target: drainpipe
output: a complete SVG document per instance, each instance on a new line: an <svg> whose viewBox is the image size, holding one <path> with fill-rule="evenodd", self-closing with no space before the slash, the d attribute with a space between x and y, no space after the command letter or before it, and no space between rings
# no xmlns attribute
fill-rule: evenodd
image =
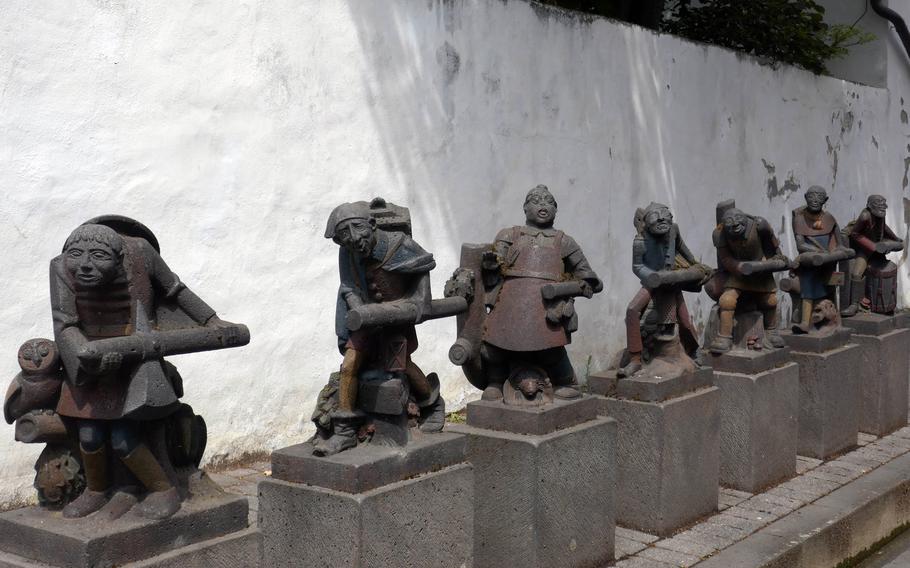
<svg viewBox="0 0 910 568"><path fill-rule="evenodd" d="M910 32L903 18L895 11L883 5L883 0L870 0L871 7L880 16L888 20L893 24L909 57L910 55Z"/></svg>

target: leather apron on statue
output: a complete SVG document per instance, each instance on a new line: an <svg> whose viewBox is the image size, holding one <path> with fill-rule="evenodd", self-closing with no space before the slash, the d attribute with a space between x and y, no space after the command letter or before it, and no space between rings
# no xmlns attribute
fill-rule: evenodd
<svg viewBox="0 0 910 568"><path fill-rule="evenodd" d="M569 337L562 324L554 324L547 321L545 304L541 291L543 285L564 280L564 262L562 256L562 244L564 233L557 231L549 237L542 232L529 234L520 227L516 227L513 232L512 244L508 250L503 271L504 281L494 306L485 321L483 340L490 344L505 350L526 352L537 351L563 346L569 343Z"/></svg>

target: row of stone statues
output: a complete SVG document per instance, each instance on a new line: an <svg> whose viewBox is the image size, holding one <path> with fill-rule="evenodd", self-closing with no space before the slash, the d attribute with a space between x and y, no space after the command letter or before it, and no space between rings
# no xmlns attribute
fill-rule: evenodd
<svg viewBox="0 0 910 568"><path fill-rule="evenodd" d="M410 357L418 347L415 325L430 319L457 316L457 338L448 353L486 400L531 407L582 396L565 348L578 326L575 297L590 298L604 288L575 239L554 227L558 202L542 184L529 191L524 202L525 224L500 230L492 244L463 245L460 265L446 284L443 298L432 298L429 275L435 259L412 238L410 211L381 199L339 205L330 215L324 235L339 245L339 285L335 325L342 362L321 392L313 416L318 431L311 444L314 456L330 456L364 443L403 447L412 437L443 430L446 410L436 373L424 373ZM50 270L54 339L28 340L19 351L20 372L11 384L4 403L4 419L15 424L18 441L47 444L36 465L36 485L42 505L63 508L64 517L81 518L101 510L112 520L132 509L149 518L164 519L175 513L189 494L206 442L206 423L182 402L183 380L164 356L245 345L250 339L247 327L223 321L166 266L154 234L139 222L118 215L91 219L72 232ZM633 271L642 284L626 312L627 348L613 361L617 376L682 374L705 362L682 292L705 290L717 303L705 334L710 356L720 356L734 349L773 350L785 345L779 330L776 272L791 271L780 283L794 298L793 334L824 334L838 318L836 288L843 283L841 316L850 317L864 310L887 314L895 309L895 269L885 255L904 246L885 223L886 199L873 194L859 217L842 232L833 216L822 209L828 198L822 187L806 191L806 206L792 212L798 257L788 260L767 220L737 210L733 201L719 203L713 239L717 252L717 270L700 262L689 250L668 206L654 203L634 213ZM835 269L852 258L849 282ZM760 313L754 326L736 318L742 313Z"/></svg>

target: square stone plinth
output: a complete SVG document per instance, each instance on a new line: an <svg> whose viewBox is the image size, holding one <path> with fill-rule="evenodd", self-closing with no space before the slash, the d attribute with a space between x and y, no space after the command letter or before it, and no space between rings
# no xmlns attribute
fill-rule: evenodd
<svg viewBox="0 0 910 568"><path fill-rule="evenodd" d="M313 457L306 443L273 452L273 478L260 482L258 518L262 533L263 567L324 566L381 567L398 568L417 566L472 566L473 532L473 467L466 463L466 440L462 435L445 432L416 436L406 447L398 448L362 445L329 457Z"/></svg>
<svg viewBox="0 0 910 568"><path fill-rule="evenodd" d="M855 331L850 341L860 346L861 360L859 375L861 408L859 430L879 436L888 434L906 425L908 410L908 388L910 384L910 366L907 361L910 350L910 329L896 327L894 317L874 314L864 314L843 320Z"/></svg>
<svg viewBox="0 0 910 568"><path fill-rule="evenodd" d="M605 418L596 418L546 435L528 435L478 428L465 425L450 425L450 429L468 436L469 460L475 467L474 526L474 567L481 568L519 566L523 568L584 567L602 566L612 562L614 554L616 455L616 421Z"/></svg>
<svg viewBox="0 0 910 568"><path fill-rule="evenodd" d="M720 481L722 485L751 493L758 493L763 489L796 475L796 467L799 402L799 369L795 363L790 363L755 374L720 372L715 369L714 377L716 385L720 390Z"/></svg>
<svg viewBox="0 0 910 568"><path fill-rule="evenodd" d="M432 434L418 434L403 448L364 444L328 457L317 457L312 454L313 445L308 442L276 450L272 454L272 479L307 484L349 493L359 493L377 488L421 474L464 462L466 453L466 441L464 436L443 432Z"/></svg>
<svg viewBox="0 0 910 568"><path fill-rule="evenodd" d="M19 509L0 514L0 552L6 553L6 558L18 558L19 567L104 568L128 565L162 555L171 555L197 551L195 545L233 534L241 535L248 525L248 502L245 497L221 493L220 495L195 498L184 502L181 510L169 519L158 521L143 519L131 511L114 522L106 522L93 516L82 519L65 519L60 512L51 512L35 507ZM244 536L238 546L244 550L258 550L258 539ZM18 566L11 561L7 561L7 565Z"/></svg>
<svg viewBox="0 0 910 568"><path fill-rule="evenodd" d="M507 405L500 401L476 401L468 403L466 410L466 423L472 427L520 434L543 435L597 418L599 402L593 397L584 396L573 400L556 400L552 403L536 407L523 407L512 405Z"/></svg>
<svg viewBox="0 0 910 568"><path fill-rule="evenodd" d="M617 451L618 469L617 502L617 523L626 527L664 536L716 510L718 505L720 416L719 409L720 391L715 387L710 387L658 402L604 398L604 412L619 423Z"/></svg>
<svg viewBox="0 0 910 568"><path fill-rule="evenodd" d="M854 343L849 343L849 329L844 332L825 338L814 338L810 336L785 336L786 340L793 350L791 356L799 366L800 386L799 401L798 454L823 460L856 446L861 414L861 388L860 367L862 356L860 347Z"/></svg>
<svg viewBox="0 0 910 568"><path fill-rule="evenodd" d="M360 567L411 568L418 566L472 567L473 540L473 472L471 466L463 463L360 493L347 493L304 484L267 479L259 484L259 526L263 536L262 566L272 568L325 567Z"/></svg>
<svg viewBox="0 0 910 568"><path fill-rule="evenodd" d="M780 349L760 350L735 349L720 355L709 354L709 361L715 372L739 373L753 375L779 367L791 362L789 346Z"/></svg>

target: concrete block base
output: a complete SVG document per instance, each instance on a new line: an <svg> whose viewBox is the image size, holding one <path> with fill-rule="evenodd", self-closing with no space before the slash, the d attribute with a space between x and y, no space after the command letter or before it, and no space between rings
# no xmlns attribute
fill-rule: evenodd
<svg viewBox="0 0 910 568"><path fill-rule="evenodd" d="M262 533L262 566L277 567L317 566L352 567L472 566L474 489L473 467L465 462L466 443L463 436L450 433L422 435L402 448L363 445L327 458L314 457L300 445L276 451L273 455L273 477L259 484L259 527Z"/></svg>
<svg viewBox="0 0 910 568"><path fill-rule="evenodd" d="M908 389L910 385L910 365L906 364L910 346L910 330L895 326L895 317L875 314L863 314L844 319L844 325L855 329L851 341L859 345L861 352L860 377L861 409L859 427L860 431L880 436L888 434L906 425L908 412Z"/></svg>
<svg viewBox="0 0 910 568"><path fill-rule="evenodd" d="M526 568L603 566L612 561L614 557L616 453L616 421L604 418L594 419L542 435L518 434L463 425L450 425L448 429L467 435L470 461L475 467L474 549L474 566L481 568L516 566Z"/></svg>
<svg viewBox="0 0 910 568"><path fill-rule="evenodd" d="M803 340L812 336L784 336L792 348L792 358L799 366L800 387L799 400L798 454L819 459L825 460L856 445L860 421L861 380L860 376L861 350L856 343L848 343L849 331L845 329L843 334L813 344ZM839 344L832 341L839 337ZM791 344L791 339L798 340Z"/></svg>
<svg viewBox="0 0 910 568"><path fill-rule="evenodd" d="M756 374L746 374L714 371L714 381L720 392L720 484L752 494L795 475L796 467L799 402L799 368L793 362Z"/></svg>
<svg viewBox="0 0 910 568"><path fill-rule="evenodd" d="M248 525L248 503L245 497L221 493L186 500L180 511L169 519L158 521L144 519L131 512L111 523L91 515L83 519L64 519L60 512L51 512L35 507L19 509L0 514L0 567L11 566L77 568L103 568L117 566L194 566L192 558L215 557L227 552L217 548L202 553L227 535L237 554L258 556L258 539L244 535ZM184 557L185 563L168 564L169 558ZM236 543L230 536L241 538Z"/></svg>
<svg viewBox="0 0 910 568"><path fill-rule="evenodd" d="M652 402L613 398L603 398L605 413L618 421L618 448L617 523L623 526L664 536L716 510L718 503L719 470L720 392L717 387L708 387L660 402Z"/></svg>

